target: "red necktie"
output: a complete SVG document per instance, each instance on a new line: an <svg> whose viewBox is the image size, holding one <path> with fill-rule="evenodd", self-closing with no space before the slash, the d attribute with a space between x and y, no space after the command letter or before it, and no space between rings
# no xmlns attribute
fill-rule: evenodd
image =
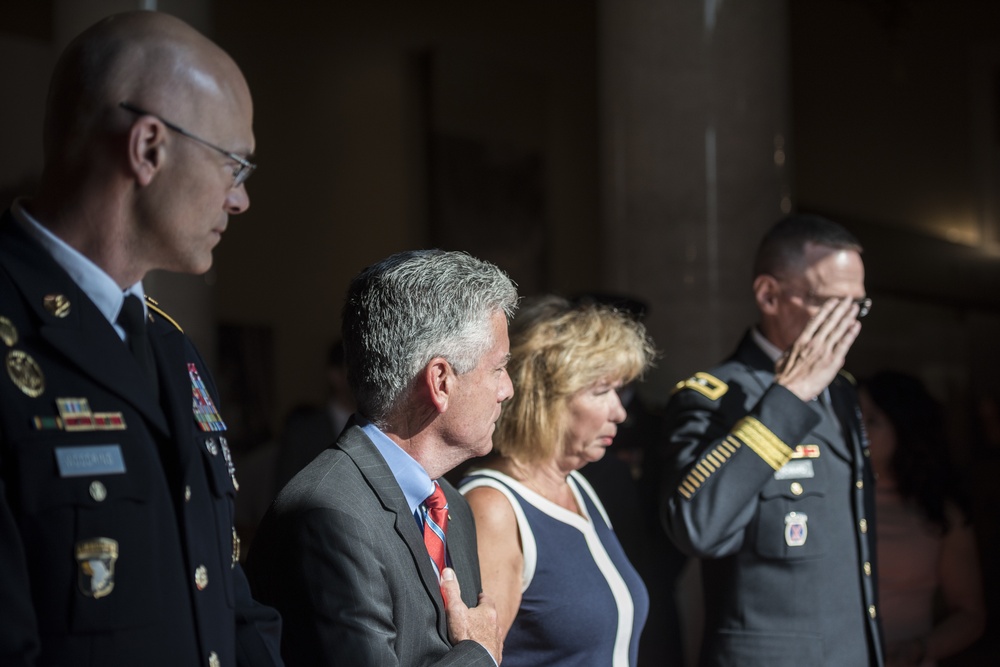
<svg viewBox="0 0 1000 667"><path fill-rule="evenodd" d="M448 507L447 500L443 491L437 482L434 482L434 492L424 502L424 528L423 532L424 542L437 571L439 580L446 563L446 536L448 516Z"/></svg>

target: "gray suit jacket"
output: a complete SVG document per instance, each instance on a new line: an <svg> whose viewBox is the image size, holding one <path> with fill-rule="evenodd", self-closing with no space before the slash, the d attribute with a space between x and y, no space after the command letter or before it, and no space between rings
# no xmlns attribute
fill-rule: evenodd
<svg viewBox="0 0 1000 667"><path fill-rule="evenodd" d="M439 585L417 525L396 480L378 450L358 426L350 424L334 446L321 453L282 490L262 521L248 556L247 573L257 598L279 609L285 618L281 649L287 665L391 666L495 665L488 651L477 642L465 641L452 645L448 638L445 612ZM467 606L476 606L481 585L473 516L465 500L450 484L440 479L449 502L448 550Z"/></svg>

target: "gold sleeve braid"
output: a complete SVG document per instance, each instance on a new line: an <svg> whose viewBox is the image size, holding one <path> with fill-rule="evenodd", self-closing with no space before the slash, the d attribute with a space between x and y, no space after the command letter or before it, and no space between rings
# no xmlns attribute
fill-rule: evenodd
<svg viewBox="0 0 1000 667"><path fill-rule="evenodd" d="M740 440L754 451L775 470L780 469L792 457L794 450L787 445L757 419L748 415L738 422L731 432L732 436Z"/></svg>
<svg viewBox="0 0 1000 667"><path fill-rule="evenodd" d="M690 500L699 487L728 461L737 450L745 444L773 468L778 471L792 456L795 452L754 417L746 416L738 422L727 437L704 455L694 466L678 487L678 491L686 500Z"/></svg>

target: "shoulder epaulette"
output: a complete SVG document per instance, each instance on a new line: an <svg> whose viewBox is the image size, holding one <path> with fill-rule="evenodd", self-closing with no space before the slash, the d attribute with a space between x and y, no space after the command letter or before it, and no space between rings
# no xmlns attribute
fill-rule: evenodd
<svg viewBox="0 0 1000 667"><path fill-rule="evenodd" d="M843 376L847 381L856 386L857 382L856 378L849 372L843 369L839 370L839 375Z"/></svg>
<svg viewBox="0 0 1000 667"><path fill-rule="evenodd" d="M672 392L675 393L683 389L691 389L700 393L710 400L715 401L722 397L728 390L728 385L723 381L705 372L697 372L691 377L676 384Z"/></svg>
<svg viewBox="0 0 1000 667"><path fill-rule="evenodd" d="M171 324L179 331L183 334L183 330L178 323L161 309L156 301L147 295L145 297L148 308L166 320Z"/></svg>

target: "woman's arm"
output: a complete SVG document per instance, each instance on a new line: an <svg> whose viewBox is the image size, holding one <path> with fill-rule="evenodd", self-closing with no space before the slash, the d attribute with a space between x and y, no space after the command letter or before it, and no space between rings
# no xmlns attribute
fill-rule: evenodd
<svg viewBox="0 0 1000 667"><path fill-rule="evenodd" d="M465 497L472 509L475 519L483 592L491 596L495 603L500 628L504 638L513 623L520 605L522 589L523 558L516 516L507 498L498 490L487 487L476 487L467 492Z"/></svg>

